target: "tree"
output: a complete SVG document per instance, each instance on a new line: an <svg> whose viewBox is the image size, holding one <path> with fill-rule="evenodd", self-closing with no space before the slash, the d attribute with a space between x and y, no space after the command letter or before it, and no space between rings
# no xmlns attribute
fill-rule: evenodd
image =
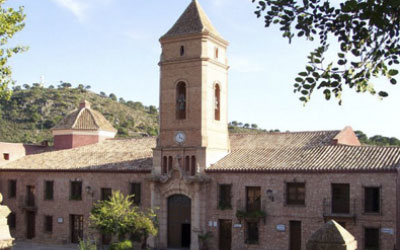
<svg viewBox="0 0 400 250"><path fill-rule="evenodd" d="M113 101L117 101L117 98L115 94L111 93L109 94L109 98L113 100Z"/></svg>
<svg viewBox="0 0 400 250"><path fill-rule="evenodd" d="M327 0L260 0L255 12L258 17L265 16L265 27L275 24L279 25L284 37L289 39L289 44L295 36L303 37L312 42L315 38L319 39L319 45L308 57L309 61L305 68L295 79L294 89L295 93L300 93L300 100L306 104L314 91L320 89L327 100L334 96L342 104L342 92L345 87L351 88L358 92L368 92L375 95L377 91L372 83L372 78L386 77L391 84L397 84L398 69L400 50L400 0L345 0L337 6ZM335 38L340 48L335 59L331 61L325 57L331 41L328 37ZM383 97L389 96L385 91L379 91L378 96Z"/></svg>
<svg viewBox="0 0 400 250"><path fill-rule="evenodd" d="M21 7L17 10L10 8L6 9L2 7L6 0L0 0L0 61L0 99L4 99L8 100L12 94L12 90L8 87L14 83L11 77L12 73L11 67L7 64L8 60L14 55L27 50L27 47L20 46L16 46L8 48L5 47L9 39L13 37L15 33L23 29L25 25L24 22L26 16L23 11L23 7Z"/></svg>
<svg viewBox="0 0 400 250"><path fill-rule="evenodd" d="M72 84L68 82L60 81L60 85L57 87L63 89L71 88L72 86Z"/></svg>
<svg viewBox="0 0 400 250"><path fill-rule="evenodd" d="M108 235L118 236L119 240L123 240L127 234L131 234L140 235L143 240L144 246L149 235L157 235L157 230L155 222L155 215L153 211L149 210L146 212L141 211L138 207L133 205L133 196L131 195L125 196L118 191L114 191L109 200L100 201L95 204L90 214L89 221L90 219L90 227L99 231L100 233Z"/></svg>

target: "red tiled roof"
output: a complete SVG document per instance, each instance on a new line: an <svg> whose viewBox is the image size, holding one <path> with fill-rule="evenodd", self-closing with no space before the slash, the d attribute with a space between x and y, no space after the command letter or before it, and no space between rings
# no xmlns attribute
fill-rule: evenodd
<svg viewBox="0 0 400 250"><path fill-rule="evenodd" d="M333 139L339 131L328 131L324 132L277 133L271 133L251 135L235 135L231 136L231 152L225 157L207 169L208 172L243 171L339 171L343 170L358 171L379 171L392 170L397 168L400 162L400 147L357 146L335 145L331 145Z"/></svg>
<svg viewBox="0 0 400 250"><path fill-rule="evenodd" d="M174 37L182 35L202 33L202 32L207 31L215 35L220 37L219 33L214 27L202 8L197 1L198 0L193 0L186 9L173 26L161 39L166 38Z"/></svg>
<svg viewBox="0 0 400 250"><path fill-rule="evenodd" d="M73 111L66 116L60 123L55 126L52 130L71 130L69 129L78 130L93 130L97 131L99 130L112 132L116 132L116 130L106 119L102 114L94 110L89 107L83 107Z"/></svg>
<svg viewBox="0 0 400 250"><path fill-rule="evenodd" d="M152 164L152 148L156 146L156 141L153 136L148 138L121 140L107 140L94 144L71 149L54 151L33 155L29 155L22 158L1 166L0 169L35 170L117 170L129 170L136 171L151 170Z"/></svg>

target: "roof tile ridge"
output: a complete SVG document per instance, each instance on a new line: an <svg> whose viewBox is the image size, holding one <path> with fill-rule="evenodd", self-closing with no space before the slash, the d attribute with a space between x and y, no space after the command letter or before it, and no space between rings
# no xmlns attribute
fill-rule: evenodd
<svg viewBox="0 0 400 250"><path fill-rule="evenodd" d="M96 111L86 108L83 109L87 109L94 122L96 127L98 128L96 129L100 129L100 127L97 122L96 118L93 114L92 112L96 112Z"/></svg>
<svg viewBox="0 0 400 250"><path fill-rule="evenodd" d="M71 129L74 129L75 125L76 127L77 122L80 118L81 114L82 116L83 110L86 108L82 108L78 110L78 114L75 119L74 123L72 124Z"/></svg>

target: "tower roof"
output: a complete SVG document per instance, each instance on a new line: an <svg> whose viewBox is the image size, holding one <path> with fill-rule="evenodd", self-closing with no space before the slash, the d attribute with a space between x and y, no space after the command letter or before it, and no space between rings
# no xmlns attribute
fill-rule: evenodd
<svg viewBox="0 0 400 250"><path fill-rule="evenodd" d="M68 114L59 124L52 128L52 130L80 130L103 131L116 132L115 128L110 124L102 114L96 111L91 109L90 104L88 101L85 100L80 103L79 109L77 109Z"/></svg>
<svg viewBox="0 0 400 250"><path fill-rule="evenodd" d="M176 22L173 26L165 35L161 37L161 39L165 38L169 38L183 35L201 33L207 31L221 38L221 36L212 24L210 20L207 16L197 0L193 0Z"/></svg>

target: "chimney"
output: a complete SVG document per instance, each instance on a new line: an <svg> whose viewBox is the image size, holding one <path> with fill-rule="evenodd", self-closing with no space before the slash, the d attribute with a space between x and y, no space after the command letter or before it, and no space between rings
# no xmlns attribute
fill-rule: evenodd
<svg viewBox="0 0 400 250"><path fill-rule="evenodd" d="M79 109L87 108L90 109L90 104L91 106L90 102L86 101L87 100L83 100L80 102Z"/></svg>

